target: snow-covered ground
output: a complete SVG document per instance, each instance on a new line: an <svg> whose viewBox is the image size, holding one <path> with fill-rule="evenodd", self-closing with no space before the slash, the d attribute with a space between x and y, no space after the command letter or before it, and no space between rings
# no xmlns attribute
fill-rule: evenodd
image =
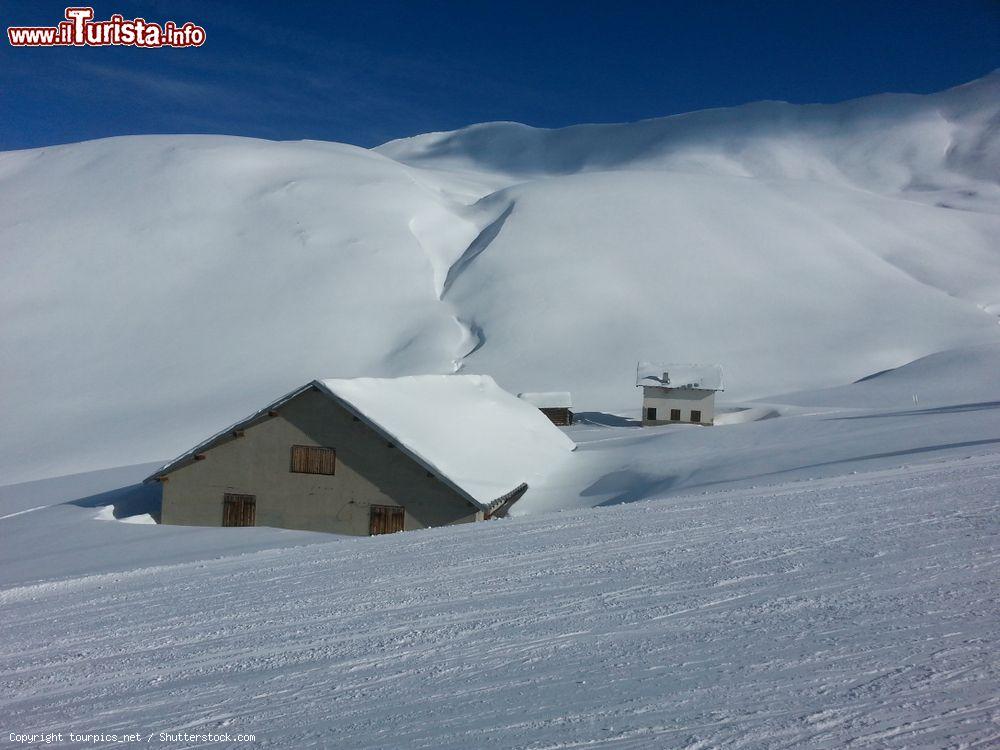
<svg viewBox="0 0 1000 750"><path fill-rule="evenodd" d="M218 555L209 559L82 575L0 590L4 636L0 641L0 715L6 732L252 733L257 747L417 748L720 747L988 747L1000 741L1000 667L997 663L1000 489L1000 452L807 482L794 482L395 535ZM224 530L251 547L259 530ZM150 528L116 524L123 534Z"/></svg>

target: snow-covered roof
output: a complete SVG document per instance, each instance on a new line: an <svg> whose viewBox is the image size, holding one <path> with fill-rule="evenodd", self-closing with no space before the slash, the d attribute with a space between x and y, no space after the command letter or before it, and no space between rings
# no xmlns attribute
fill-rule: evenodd
<svg viewBox="0 0 1000 750"><path fill-rule="evenodd" d="M664 363L640 361L637 366L636 386L658 386L663 387L720 391L724 390L723 370L720 364L692 364Z"/></svg>
<svg viewBox="0 0 1000 750"><path fill-rule="evenodd" d="M502 389L488 375L427 375L388 379L361 378L317 381L323 388L352 407L369 422L391 436L417 460L450 482L477 504L484 507L522 483L532 484L550 471L575 448L575 444L535 408Z"/></svg>
<svg viewBox="0 0 1000 750"><path fill-rule="evenodd" d="M217 434L156 471L149 479L162 476L232 432L262 420L272 410L310 388L316 388L394 442L402 450L479 508L490 509L522 484L536 483L577 447L534 406L501 389L489 375L426 375L392 378L322 379L292 391L249 417Z"/></svg>
<svg viewBox="0 0 1000 750"><path fill-rule="evenodd" d="M570 392L526 392L518 394L519 398L529 403L538 408L571 408L572 404Z"/></svg>

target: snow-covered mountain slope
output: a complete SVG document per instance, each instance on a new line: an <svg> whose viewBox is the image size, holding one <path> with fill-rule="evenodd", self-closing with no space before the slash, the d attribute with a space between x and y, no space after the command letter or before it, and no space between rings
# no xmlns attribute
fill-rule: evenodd
<svg viewBox="0 0 1000 750"><path fill-rule="evenodd" d="M589 124L551 130L507 122L478 124L455 132L426 134L390 142L375 150L399 161L422 167L505 175L512 182L591 171L652 170L764 179L801 180L851 187L933 203L939 201L996 212L1000 169L1000 73L999 69L981 79L932 96L885 94L833 105L797 105L771 101L624 124Z"/></svg>
<svg viewBox="0 0 1000 750"><path fill-rule="evenodd" d="M980 306L1000 298L1000 215L952 211L821 184L642 171L616 171L551 178L509 188L489 198L506 206L503 226L489 246L453 277L444 297L477 332L482 345L463 361L468 369L497 373L500 382L543 390L571 387L577 404L616 409L635 404L634 362L645 354L724 364L730 399L847 382L941 349L1000 336L996 315L986 314Z"/></svg>
<svg viewBox="0 0 1000 750"><path fill-rule="evenodd" d="M910 409L915 411L935 407L945 407L963 404L970 406L1000 406L1000 344L994 343L939 352L919 359L898 368L872 374L852 384L815 391L794 393L771 398L778 403L792 405L887 409Z"/></svg>
<svg viewBox="0 0 1000 750"><path fill-rule="evenodd" d="M312 378L456 371L489 373L508 391L572 390L578 409L612 411L636 405L631 371L637 358L721 362L734 399L840 384L938 351L1000 338L1000 195L997 140L1000 74L928 97L884 96L820 108L766 103L626 125L581 126L552 132L499 123L394 142L374 151L317 142L282 143L209 136L124 138L0 154L0 406L11 429L0 431L0 474L5 482L161 459L176 454L282 393Z"/></svg>
<svg viewBox="0 0 1000 750"><path fill-rule="evenodd" d="M464 332L435 294L435 259L424 251L410 227L417 220L468 243L478 231L445 212L438 197L412 179L409 169L361 148L319 143L280 144L246 139L201 136L123 138L0 155L0 244L3 248L0 344L4 368L0 401L15 429L3 431L0 473L12 479L166 458L297 385L319 376L393 375L414 372L449 372L462 351Z"/></svg>

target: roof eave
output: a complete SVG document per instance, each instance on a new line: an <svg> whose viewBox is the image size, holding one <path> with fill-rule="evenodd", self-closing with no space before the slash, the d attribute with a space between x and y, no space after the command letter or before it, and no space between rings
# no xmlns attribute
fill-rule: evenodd
<svg viewBox="0 0 1000 750"><path fill-rule="evenodd" d="M493 514L502 509L507 510L522 498L529 488L527 482L523 482L506 493L492 501L484 512Z"/></svg>
<svg viewBox="0 0 1000 750"><path fill-rule="evenodd" d="M197 454L215 447L221 443L234 432L247 427L266 416L270 412L306 391L315 386L317 381L313 381L290 392L270 403L253 414L233 424L217 433L165 464L152 474L144 479L143 483L157 481L162 477L178 469Z"/></svg>

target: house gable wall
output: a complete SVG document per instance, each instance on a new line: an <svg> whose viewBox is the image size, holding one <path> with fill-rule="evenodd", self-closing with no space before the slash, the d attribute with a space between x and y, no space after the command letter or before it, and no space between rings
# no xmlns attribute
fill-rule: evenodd
<svg viewBox="0 0 1000 750"><path fill-rule="evenodd" d="M246 428L242 437L229 439L204 452L205 460L192 461L172 471L163 485L163 524L221 526L224 493L250 494L256 496L256 525L360 535L368 535L370 505L404 506L404 530L478 520L483 514L436 477L428 477L425 469L337 404L315 390L308 390L281 406L278 415ZM293 445L330 447L336 450L335 475L291 473L289 456Z"/></svg>
<svg viewBox="0 0 1000 750"><path fill-rule="evenodd" d="M642 416L644 425L652 425L690 423L690 412L697 409L702 412L700 424L707 425L713 424L715 413L715 392L710 390L694 389L675 389L652 386L644 386L644 392ZM671 409L681 409L681 422L670 422L669 415ZM657 409L657 420L646 420L646 410L651 407Z"/></svg>
<svg viewBox="0 0 1000 750"><path fill-rule="evenodd" d="M573 414L569 408L561 407L540 407L539 409L555 426L570 426L573 422Z"/></svg>

